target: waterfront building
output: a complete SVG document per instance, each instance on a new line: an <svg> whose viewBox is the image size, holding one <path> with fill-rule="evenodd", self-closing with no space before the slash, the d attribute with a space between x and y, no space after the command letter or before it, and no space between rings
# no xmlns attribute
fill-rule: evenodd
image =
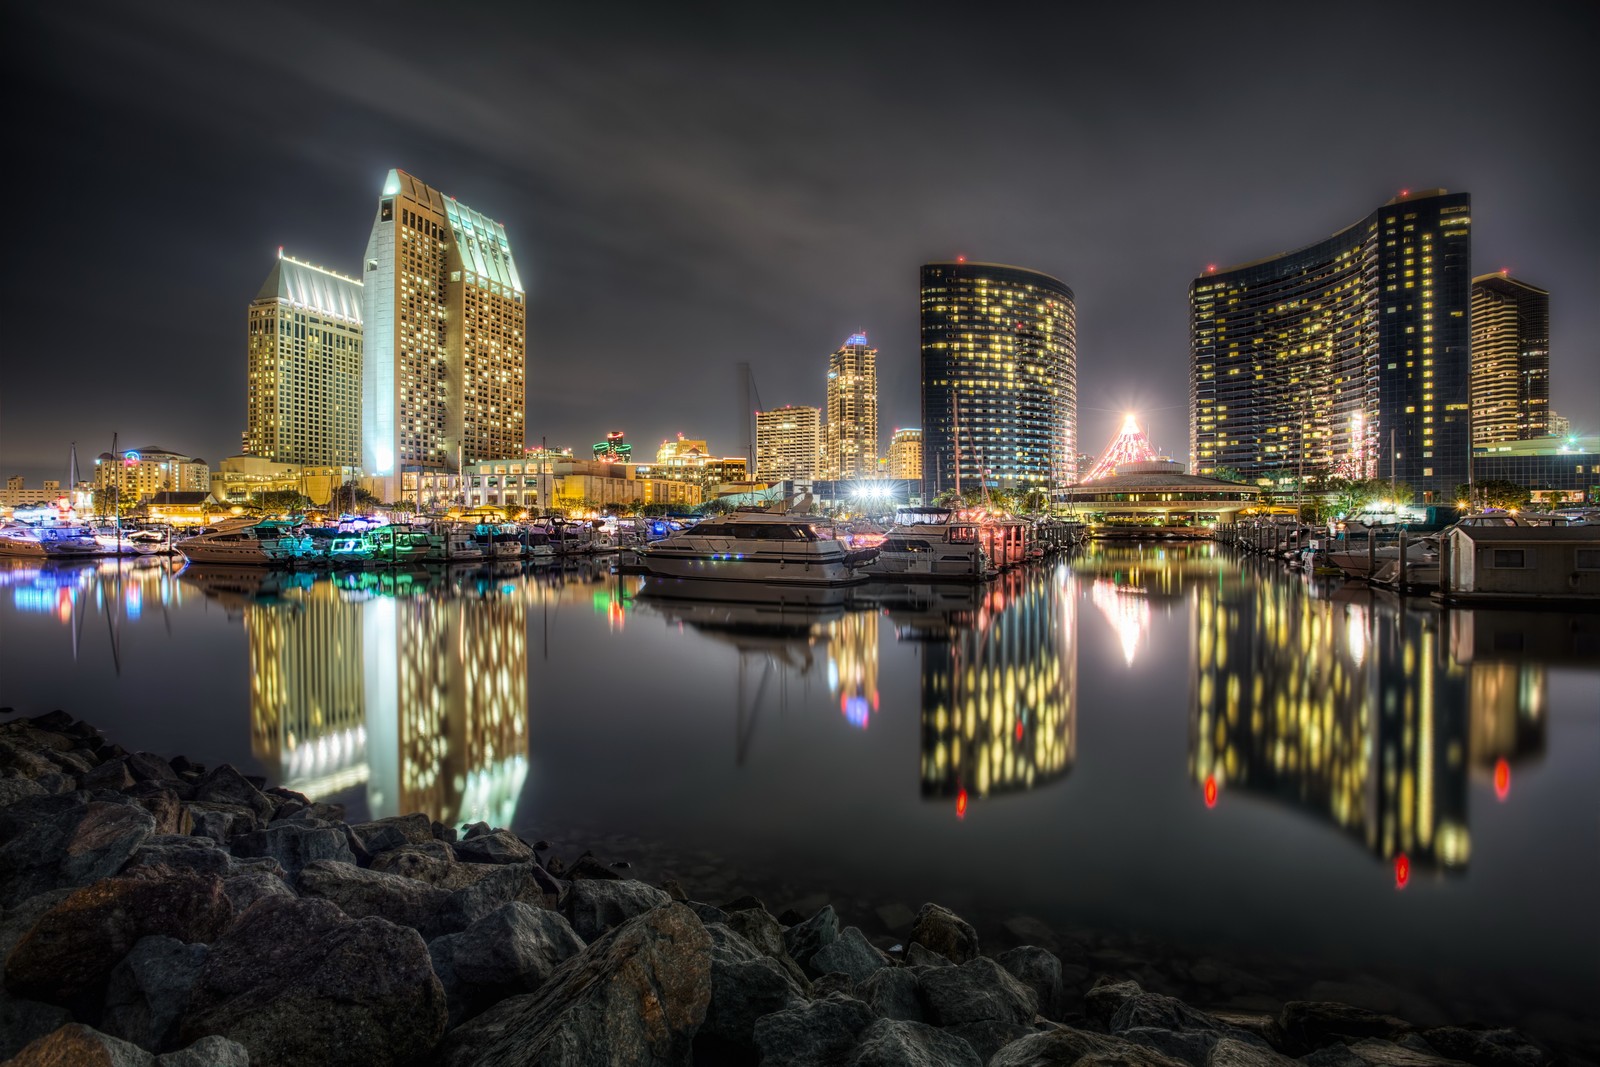
<svg viewBox="0 0 1600 1067"><path fill-rule="evenodd" d="M756 479L760 481L808 480L818 476L821 457L821 411L817 407L786 405L778 409L755 412L756 434Z"/></svg>
<svg viewBox="0 0 1600 1067"><path fill-rule="evenodd" d="M1238 512L1258 505L1262 490L1256 485L1186 474L1181 463L1157 459L1148 461L1123 463L1111 474L1064 489L1058 496L1071 512L1099 522L1129 525L1203 525L1232 521Z"/></svg>
<svg viewBox="0 0 1600 1067"><path fill-rule="evenodd" d="M1549 425L1549 292L1501 272L1473 278L1471 293L1471 421L1473 445L1530 439L1546 435Z"/></svg>
<svg viewBox="0 0 1600 1067"><path fill-rule="evenodd" d="M360 281L284 256L282 251L247 311L247 427L244 433L244 454L274 462L304 465L357 467L360 463L362 347L362 289Z"/></svg>
<svg viewBox="0 0 1600 1067"><path fill-rule="evenodd" d="M878 408L877 349L869 345L866 333L855 333L829 356L826 384L826 416L821 473L823 477L845 480L876 476L879 450L878 437Z"/></svg>
<svg viewBox="0 0 1600 1067"><path fill-rule="evenodd" d="M245 504L253 497L264 493L295 492L305 497L315 506L328 506L338 489L354 479L357 469L349 466L316 466L274 461L254 454L226 457L210 476L210 491L215 500L225 504Z"/></svg>
<svg viewBox="0 0 1600 1067"><path fill-rule="evenodd" d="M586 501L600 507L659 504L686 509L696 506L704 500L704 493L699 485L678 480L639 475L639 464L596 461L574 461L555 465L552 477L551 508L574 509Z"/></svg>
<svg viewBox="0 0 1600 1067"><path fill-rule="evenodd" d="M887 476L894 480L915 479L920 480L922 476L923 459L922 448L922 432L920 428L901 428L895 430L889 447L888 466Z"/></svg>
<svg viewBox="0 0 1600 1067"><path fill-rule="evenodd" d="M1473 474L1476 481L1502 480L1516 483L1531 490L1536 501L1548 503L1600 502L1600 436L1556 438L1548 436L1527 440L1498 442L1474 447Z"/></svg>
<svg viewBox="0 0 1600 1067"><path fill-rule="evenodd" d="M710 453L708 442L703 439L689 439L680 433L675 440L664 440L658 449L655 464L639 466L638 475L693 483L708 491L716 486L729 483L743 483L749 481L748 460L744 456L716 457Z"/></svg>
<svg viewBox="0 0 1600 1067"><path fill-rule="evenodd" d="M1409 484L1428 502L1447 500L1468 472L1469 345L1471 196L1437 189L1398 196L1353 225L1313 245L1236 267L1208 271L1191 283L1190 466L1200 476L1228 469L1252 481L1280 489L1319 472L1353 478L1392 477Z"/></svg>
<svg viewBox="0 0 1600 1067"><path fill-rule="evenodd" d="M102 452L95 460L94 480L95 492L103 496L106 506L115 497L123 508L145 502L157 492L210 492L210 470L205 460L153 446L116 453Z"/></svg>
<svg viewBox="0 0 1600 1067"><path fill-rule="evenodd" d="M38 488L27 488L23 477L14 475L8 477L5 488L0 491L0 506L13 508L40 505L54 506L64 497L60 479L45 479ZM73 495L77 500L71 501L75 507L82 501L87 483L80 483Z"/></svg>
<svg viewBox="0 0 1600 1067"><path fill-rule="evenodd" d="M421 496L437 493L443 474L465 463L522 453L525 433L525 293L503 226L402 171L391 169L384 185L365 256L363 275L362 465L380 499L421 503Z"/></svg>
<svg viewBox="0 0 1600 1067"><path fill-rule="evenodd" d="M1071 481L1077 452L1076 306L1071 289L1053 277L1021 267L959 261L925 264L921 269L921 362L924 496L930 499L947 490L1052 488Z"/></svg>

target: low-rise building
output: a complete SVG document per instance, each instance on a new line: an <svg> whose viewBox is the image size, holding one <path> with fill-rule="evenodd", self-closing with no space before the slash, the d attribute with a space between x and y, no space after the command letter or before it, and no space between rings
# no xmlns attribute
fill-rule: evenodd
<svg viewBox="0 0 1600 1067"><path fill-rule="evenodd" d="M601 506L662 504L687 508L698 505L705 497L699 484L682 480L650 476L650 465L594 460L574 460L569 454L557 461L518 459L485 461L464 467L466 507L495 506L517 511L537 512L572 509L585 502Z"/></svg>
<svg viewBox="0 0 1600 1067"><path fill-rule="evenodd" d="M210 473L209 488L211 495L223 504L244 504L253 496L264 493L293 491L301 494L318 506L328 506L336 489L355 479L360 469L352 467L316 467L274 461L261 456L239 455L225 458L219 467Z"/></svg>
<svg viewBox="0 0 1600 1067"><path fill-rule="evenodd" d="M1547 503L1600 502L1600 435L1592 436L1543 437L1517 441L1502 441L1475 447L1472 461L1474 478L1478 481L1501 480L1512 482L1530 489L1536 501Z"/></svg>
<svg viewBox="0 0 1600 1067"><path fill-rule="evenodd" d="M1103 523L1142 525L1199 525L1231 520L1238 512L1257 505L1262 492L1258 486L1184 473L1184 464L1165 459L1121 464L1111 476L1065 488L1058 498L1073 512Z"/></svg>
<svg viewBox="0 0 1600 1067"><path fill-rule="evenodd" d="M205 460L153 446L114 453L101 453L95 460L94 482L96 492L119 501L124 507L144 503L158 492L210 492L210 470Z"/></svg>
<svg viewBox="0 0 1600 1067"><path fill-rule="evenodd" d="M155 494L145 506L145 516L149 521L163 523L174 526L190 526L203 524L223 508L208 492L191 491L187 492L163 492Z"/></svg>

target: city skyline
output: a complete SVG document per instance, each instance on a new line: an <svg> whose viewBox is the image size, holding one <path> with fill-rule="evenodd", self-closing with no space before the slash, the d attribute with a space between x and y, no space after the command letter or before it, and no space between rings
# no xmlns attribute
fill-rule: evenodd
<svg viewBox="0 0 1600 1067"><path fill-rule="evenodd" d="M787 44L767 41L759 15L736 15L690 34L647 12L630 36L599 34L581 13L564 13L537 39L513 15L494 51L525 57L488 73L345 13L276 7L287 26L316 27L305 55L288 55L239 32L230 12L185 6L95 9L70 19L44 8L7 11L13 35L39 42L13 74L40 102L20 119L22 142L49 149L29 159L40 207L18 221L39 262L12 263L0 444L9 472L35 479L64 475L69 441L92 455L116 433L215 457L236 453L245 373L237 310L259 287L261 261L280 245L333 271L355 275L374 190L390 167L403 167L493 213L514 236L528 287L528 437L575 445L614 425L645 441L684 431L739 447L732 366L749 359L767 405L812 401L817 346L864 327L880 351L881 426L917 424L915 266L956 256L1015 263L1070 281L1079 306L1081 438L1105 440L1130 406L1143 412L1157 447L1181 455L1187 439L1185 285L1209 264L1251 261L1348 223L1351 204L1380 203L1403 187L1442 186L1474 193L1474 275L1507 267L1551 290L1552 405L1585 433L1600 426L1600 310L1581 296L1600 287L1593 211L1579 183L1597 150L1566 134L1582 95L1575 32L1562 32L1561 16L1487 36L1467 11L1446 22L1401 13L1390 25L1442 41L1404 90L1361 90L1358 101L1430 113L1431 121L1372 130L1339 167L1326 167L1326 134L1289 116L1324 112L1334 85L1261 102L1255 84L1338 51L1339 35L1283 48L1314 16L1243 6L1216 23L1180 14L1196 47L1124 61L1134 32L1102 14L1109 47L1068 74L1016 62L994 75L1028 102L987 126L981 97L932 106L911 90L941 62L923 56L958 44L947 32L884 16L860 17L841 43L825 20L801 21ZM82 292L103 293L61 353L86 365L70 404L36 403L61 392L54 327ZM1223 113L1245 101L1258 145L1242 154L1188 131L1191 113ZM1546 105L1532 110L1493 96L1461 107L1466 74L1492 68ZM942 169L926 132L948 126L993 167ZM819 89L817 76L870 50L884 58L872 85ZM1506 158L1473 139L1500 115L1526 129L1530 151ZM158 341L124 335L128 314L181 306L182 322ZM158 362L204 404L180 406L160 383L124 373L129 362ZM417 108L371 88L415 75L440 93L441 103ZM154 231L124 207L161 197L189 206ZM111 152L124 193L110 202L92 195ZM983 58L1003 43L983 29L958 41ZM698 80L679 76L715 55L728 68ZM844 180L829 170L843 150L865 163ZM718 88L733 77L757 88L732 104ZM80 205L103 201L106 214L92 221ZM665 115L694 115L660 133ZM504 103L536 95L532 109Z"/></svg>

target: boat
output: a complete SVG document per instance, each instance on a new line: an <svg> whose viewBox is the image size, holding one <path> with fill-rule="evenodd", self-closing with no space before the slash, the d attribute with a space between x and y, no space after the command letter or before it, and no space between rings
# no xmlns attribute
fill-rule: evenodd
<svg viewBox="0 0 1600 1067"><path fill-rule="evenodd" d="M93 535L101 550L100 554L112 556L136 556L166 554L173 551L170 533L152 529L124 529L117 527L105 527L96 531Z"/></svg>
<svg viewBox="0 0 1600 1067"><path fill-rule="evenodd" d="M341 533L329 540L325 550L327 562L334 567L362 566L372 561L376 553L376 548L364 534Z"/></svg>
<svg viewBox="0 0 1600 1067"><path fill-rule="evenodd" d="M1368 551L1329 552L1326 557L1329 562L1351 577L1367 577L1387 562L1398 561L1400 554L1399 545L1377 546L1369 555ZM1406 549L1406 561L1408 565L1436 564L1438 557L1438 535L1428 535L1408 542Z"/></svg>
<svg viewBox="0 0 1600 1067"><path fill-rule="evenodd" d="M262 521L247 518L221 524L214 529L179 541L176 548L185 558L195 563L228 563L258 566L291 566L310 561L314 550L312 539L288 523L270 520Z"/></svg>
<svg viewBox="0 0 1600 1067"><path fill-rule="evenodd" d="M433 530L430 536L430 550L427 557L429 561L450 563L483 561L488 555L484 546L477 541L470 529L452 525L441 525Z"/></svg>
<svg viewBox="0 0 1600 1067"><path fill-rule="evenodd" d="M389 524L374 528L362 535L364 540L372 549L371 563L381 565L402 565L427 561L432 550L430 534L427 528L405 525Z"/></svg>
<svg viewBox="0 0 1600 1067"><path fill-rule="evenodd" d="M978 522L959 520L951 509L935 507L904 507L897 509L895 523L879 547L877 556L863 568L868 575L877 576L982 580L992 577L998 569L985 547L982 527Z"/></svg>
<svg viewBox="0 0 1600 1067"><path fill-rule="evenodd" d="M38 535L38 528L20 523L9 523L0 528L0 556L19 558L42 559L46 558L45 549Z"/></svg>
<svg viewBox="0 0 1600 1067"><path fill-rule="evenodd" d="M89 528L70 525L44 526L29 526L19 523L0 529L0 555L37 559L89 559L103 554L102 549Z"/></svg>
<svg viewBox="0 0 1600 1067"><path fill-rule="evenodd" d="M877 549L851 549L830 530L827 520L803 514L774 513L757 509L737 511L708 520L639 549L640 562L646 573L655 577L820 586L853 584L864 579L861 568L877 555Z"/></svg>

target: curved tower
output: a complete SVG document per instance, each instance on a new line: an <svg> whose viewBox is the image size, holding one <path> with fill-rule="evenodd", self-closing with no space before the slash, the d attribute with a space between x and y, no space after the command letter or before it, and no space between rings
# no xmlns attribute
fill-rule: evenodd
<svg viewBox="0 0 1600 1067"><path fill-rule="evenodd" d="M924 497L931 498L946 490L969 491L982 488L1051 489L1074 480L1076 448L1076 318L1073 291L1056 278L1021 267L959 261L925 264L921 269L921 358Z"/></svg>

